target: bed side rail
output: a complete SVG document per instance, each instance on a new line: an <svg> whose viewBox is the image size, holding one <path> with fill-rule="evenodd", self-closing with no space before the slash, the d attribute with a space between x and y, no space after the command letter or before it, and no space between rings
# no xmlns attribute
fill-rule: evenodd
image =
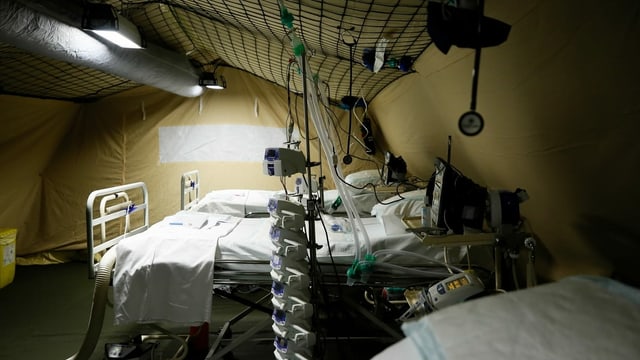
<svg viewBox="0 0 640 360"><path fill-rule="evenodd" d="M180 189L181 197L180 210L189 210L198 203L199 199L199 172L197 169L192 171L186 172L181 176L181 182Z"/></svg>
<svg viewBox="0 0 640 360"><path fill-rule="evenodd" d="M88 270L89 278L94 279L97 263L95 255L112 247L125 237L140 233L148 229L149 223L148 191L145 183L141 182L133 183L92 191L87 200L86 213ZM120 221L124 218L124 228L115 235L107 234L107 224L113 221ZM136 221L135 228L131 228L131 214L142 212L143 216L142 223ZM99 225L100 231L100 239L96 244L95 230ZM99 207L97 212L95 208L99 200ZM130 200L136 198L136 202Z"/></svg>

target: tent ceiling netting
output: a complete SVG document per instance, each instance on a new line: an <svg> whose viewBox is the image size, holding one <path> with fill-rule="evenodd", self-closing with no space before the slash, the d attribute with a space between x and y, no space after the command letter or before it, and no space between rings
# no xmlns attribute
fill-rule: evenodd
<svg viewBox="0 0 640 360"><path fill-rule="evenodd" d="M181 1L106 1L139 27L145 40L149 43L187 57L196 72L205 71L223 72L224 67L233 67L250 73L298 93L302 92L301 72L293 60L294 56L287 30L281 21L281 9L278 0L261 1L255 0L185 0ZM427 0L397 0L319 1L303 0L282 2L293 17L296 32L305 43L313 73L317 73L330 98L337 101L350 93L370 101L385 87L408 72L387 65L375 73L364 65L363 53L373 54L384 42L386 60L403 58L414 60L432 43L426 30ZM80 101L90 101L141 85L135 81L87 66L74 64L40 55L0 41L0 89L2 93L33 97ZM69 23L69 19L81 19L82 1L73 2L56 0L18 1L21 5Z"/></svg>

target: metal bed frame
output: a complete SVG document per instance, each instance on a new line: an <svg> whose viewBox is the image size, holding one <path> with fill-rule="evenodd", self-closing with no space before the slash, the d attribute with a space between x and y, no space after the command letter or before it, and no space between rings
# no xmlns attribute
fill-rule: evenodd
<svg viewBox="0 0 640 360"><path fill-rule="evenodd" d="M89 279L95 278L97 263L96 255L107 250L115 245L125 237L134 235L147 230L149 226L149 214L148 191L145 183L141 182L134 183L97 190L91 192L87 199L86 212L86 222L88 270ZM120 222L123 217L125 222L123 232L108 240L107 225L116 221ZM137 225L134 229L128 229L131 225L131 214L143 212L142 224ZM99 244L96 244L94 228L99 225L101 237ZM131 191L140 193L138 195L139 201L136 203L130 198ZM100 201L97 214L95 207L97 199Z"/></svg>
<svg viewBox="0 0 640 360"><path fill-rule="evenodd" d="M197 204L199 200L200 188L200 179L198 170L192 170L182 174L180 182L180 191L181 197L180 206L180 210L187 210L191 208Z"/></svg>

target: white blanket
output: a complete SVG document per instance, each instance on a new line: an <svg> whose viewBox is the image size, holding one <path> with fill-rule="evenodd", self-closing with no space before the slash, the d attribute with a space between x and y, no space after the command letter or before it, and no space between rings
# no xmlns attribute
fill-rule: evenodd
<svg viewBox="0 0 640 360"><path fill-rule="evenodd" d="M640 343L637 338L640 333L640 290L606 278L587 276L574 276L552 283L525 290L481 298L443 309L413 322L405 323L402 328L407 337L376 356L375 360L406 358L409 353L413 354L412 359L449 360L485 359L489 360L516 359L546 360L551 359L569 359L584 360L615 359L623 360L640 358Z"/></svg>
<svg viewBox="0 0 640 360"><path fill-rule="evenodd" d="M195 325L206 321L210 321L214 262L218 239L232 231L241 219L230 216L216 216L208 214L181 212L154 225L143 233L124 239L118 244L114 282L114 302L115 324L163 322L169 322L186 325Z"/></svg>

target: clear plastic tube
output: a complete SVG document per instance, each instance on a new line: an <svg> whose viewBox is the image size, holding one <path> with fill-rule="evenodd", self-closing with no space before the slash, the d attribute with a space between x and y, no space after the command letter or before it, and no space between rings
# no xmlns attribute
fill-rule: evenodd
<svg viewBox="0 0 640 360"><path fill-rule="evenodd" d="M379 262L375 262L373 267L378 267L399 270L405 273L411 273L411 274L427 276L431 278L435 277L446 278L450 274L441 272L434 271L422 270L415 268L407 267L400 265L389 263Z"/></svg>
<svg viewBox="0 0 640 360"><path fill-rule="evenodd" d="M360 260L362 256L360 249L360 241L359 236L362 236L365 242L367 254L371 254L371 246L369 237L360 217L351 194L346 190L344 185L339 179L344 177L341 170L334 153L331 140L319 106L320 101L313 75L309 69L308 64L304 55L297 57L299 64L305 64L301 67L306 69L307 89L306 99L309 113L315 127L326 158L332 161L330 168L333 179L339 194L342 200L351 226L354 231L352 232L355 245L355 259ZM327 100L323 98L324 103L328 104Z"/></svg>
<svg viewBox="0 0 640 360"><path fill-rule="evenodd" d="M439 264L447 268L449 271L454 270L458 272L464 272L464 270L460 268L456 267L445 262L440 261L428 256L407 251L403 250L393 249L380 249L372 254L377 258L382 255L386 255L388 254L392 255L411 256L423 259L433 263Z"/></svg>

